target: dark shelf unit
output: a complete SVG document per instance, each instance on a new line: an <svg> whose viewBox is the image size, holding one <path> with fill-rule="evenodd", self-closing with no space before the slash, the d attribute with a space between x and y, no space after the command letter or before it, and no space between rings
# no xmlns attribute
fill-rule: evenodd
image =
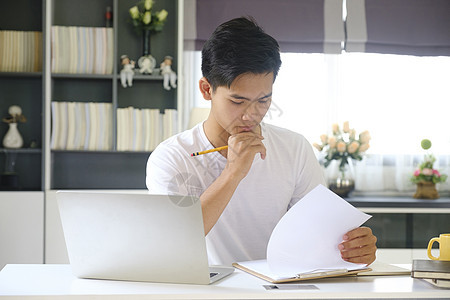
<svg viewBox="0 0 450 300"><path fill-rule="evenodd" d="M0 148L0 173L5 164L7 155L14 155L16 159L16 171L19 177L19 186L11 189L43 191L50 189L113 189L117 188L132 189L145 188L145 168L149 152L116 152L116 109L125 107L171 109L177 109L177 90L165 91L162 85L163 78L156 69L152 75L143 75L138 73L134 76L133 87L123 88L120 83L120 56L125 53L136 62L142 54L143 38L137 34L129 21L129 9L138 3L138 0L17 0L0 2L0 30L42 31L42 52L43 70L39 72L0 72L0 118L6 117L9 106L15 104L20 105L27 119L27 123L20 123L18 127L24 140L24 149L8 152ZM114 45L112 74L75 74L55 73L51 72L51 55L51 26L71 26L102 27L106 26L105 13L108 6L112 7ZM113 105L113 151L55 151L50 149L49 143L51 131L51 101L107 102ZM178 0L157 0L154 4L153 10L166 9L169 13L163 31L151 35L151 54L155 57L157 69L167 54L177 58L178 48L177 30ZM0 137L4 136L8 129L8 124L0 122ZM177 60L171 67L177 71ZM30 149L31 144L39 149ZM50 69L45 69L49 64Z"/></svg>
<svg viewBox="0 0 450 300"><path fill-rule="evenodd" d="M84 0L80 1L64 0L52 0L52 25L101 27L105 26L104 14L107 6L111 6L113 10L114 52L114 63L113 74L104 75L90 74L51 74L51 101L108 102L112 103L113 111L113 151L88 151L52 150L50 154L50 189L138 189L145 188L145 167L150 152L126 152L116 151L116 109L131 106L138 108L158 108L162 110L172 108L177 109L177 95L176 90L168 91L164 90L162 84L163 78L156 69L152 75L135 74L132 87L123 88L120 83L120 56L125 53L133 60L137 61L142 54L142 37L137 35L129 21L129 9L136 4L138 0ZM153 9L157 11L163 8L170 12L163 31L151 36L151 54L155 57L158 67L165 55L177 56L177 0L159 0L154 3ZM176 62L172 67L177 69Z"/></svg>
<svg viewBox="0 0 450 300"><path fill-rule="evenodd" d="M5 191L44 191L44 155L41 149L44 145L44 107L43 78L44 70L37 72L0 72L0 119L9 116L8 110L11 105L19 105L27 121L17 125L24 142L24 149L0 149L0 174L6 173L6 161L14 160L14 170L18 179L18 186L10 186L0 183L0 190ZM45 16L45 0L17 0L15 1L1 1L0 6L0 30L29 31L38 31L43 32ZM0 136L2 141L10 126L4 122L0 122ZM40 149L29 149L30 145Z"/></svg>

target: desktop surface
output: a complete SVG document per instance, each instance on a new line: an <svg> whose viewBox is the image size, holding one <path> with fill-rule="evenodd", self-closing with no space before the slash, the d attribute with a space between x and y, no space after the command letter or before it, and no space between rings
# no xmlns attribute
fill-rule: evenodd
<svg viewBox="0 0 450 300"><path fill-rule="evenodd" d="M450 299L450 290L435 287L421 279L413 279L409 275L395 276L369 276L322 279L295 283L294 289L267 289L263 287L272 284L238 270L229 276L211 285L172 284L83 279L73 277L70 265L48 265L7 265L0 273L0 299L28 299L125 299L250 299L350 299L397 299L401 298L438 299Z"/></svg>

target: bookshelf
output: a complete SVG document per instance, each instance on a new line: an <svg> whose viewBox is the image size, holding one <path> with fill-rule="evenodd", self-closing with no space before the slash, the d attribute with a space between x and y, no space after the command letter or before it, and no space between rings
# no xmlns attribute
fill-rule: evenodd
<svg viewBox="0 0 450 300"><path fill-rule="evenodd" d="M36 72L0 72L0 119L8 116L8 108L12 105L19 105L22 109L23 114L27 119L27 123L19 123L18 127L24 141L24 147L19 150L0 148L0 173L5 173L7 161L13 160L15 164L13 169L19 175L17 184L11 185L4 182L0 183L0 191L10 190L19 191L41 191L44 185L43 176L43 129L42 115L44 106L43 95L43 70ZM0 30L17 32L22 31L43 31L43 1L18 0L9 2L7 10L2 7L7 3L2 2L0 12ZM8 129L8 124L0 121L0 136L2 141ZM20 17L13 13L20 12Z"/></svg>
<svg viewBox="0 0 450 300"><path fill-rule="evenodd" d="M137 35L128 21L128 10L138 2L134 0L84 0L80 1L62 0L51 0L51 26L76 26L99 27L105 26L105 20L104 15L108 6L112 7L113 14L114 48L113 59L114 65L112 74L68 74L50 73L51 88L50 97L46 101L73 101L86 102L90 101L112 103L113 138L111 151L49 150L49 178L47 184L48 189L136 189L145 188L145 165L150 152L136 151L117 151L117 118L115 112L117 108L123 108L131 106L138 108L176 109L179 94L177 90L165 91L162 86L162 76L155 72L151 75L145 75L135 74L132 87L124 88L120 85L120 55L126 54L135 61L142 55L142 37ZM152 35L151 42L151 52L159 65L166 54L177 58L178 49L177 28L177 0L165 0L154 2L154 10L165 9L170 13L162 32ZM175 71L178 66L174 65Z"/></svg>
<svg viewBox="0 0 450 300"><path fill-rule="evenodd" d="M123 88L120 84L120 55L126 54L135 61L142 55L142 37L136 34L128 19L128 11L138 0L82 0L78 1L64 0L19 0L2 2L0 16L0 30L42 31L42 70L38 72L0 72L1 117L6 117L8 106L15 104L20 105L27 119L27 123L19 123L19 130L24 140L24 147L18 151L0 148L0 169L4 166L8 157L14 155L17 160L15 167L19 178L19 187L2 187L1 190L14 190L43 191L57 189L76 189L117 188L134 189L145 188L145 165L150 151L117 151L116 109L129 107L155 109L180 109L181 95L180 87L167 91L162 88L162 76L156 71L151 75L135 74L132 88ZM113 70L111 74L73 74L52 72L52 26L72 26L97 28L106 26L105 13L108 6L112 8L113 16L112 24L114 41L112 54ZM103 102L112 104L112 148L108 151L90 151L52 150L50 143L52 131L51 101ZM157 68L167 54L175 58L173 68L178 74L179 54L178 14L179 4L177 0L160 0L154 2L154 10L165 9L170 13L162 31L151 36L151 52L156 60ZM3 139L9 126L2 122L0 126L0 135Z"/></svg>

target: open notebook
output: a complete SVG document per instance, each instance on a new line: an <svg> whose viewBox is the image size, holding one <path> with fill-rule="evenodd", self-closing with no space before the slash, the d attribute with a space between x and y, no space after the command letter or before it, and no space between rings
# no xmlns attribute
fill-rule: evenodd
<svg viewBox="0 0 450 300"><path fill-rule="evenodd" d="M343 260L337 247L342 242L342 238L345 233L360 226L371 217L357 209L322 185L318 185L291 208L278 223L272 233L267 248L267 260L259 260L233 263L235 267L273 283L277 283L354 274L371 271L372 270L364 265L350 263Z"/></svg>

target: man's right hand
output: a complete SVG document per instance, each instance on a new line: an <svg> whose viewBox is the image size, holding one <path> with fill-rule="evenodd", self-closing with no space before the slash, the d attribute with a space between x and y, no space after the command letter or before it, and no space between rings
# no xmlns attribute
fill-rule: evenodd
<svg viewBox="0 0 450 300"><path fill-rule="evenodd" d="M228 142L227 163L225 170L240 180L241 180L248 174L256 154L260 153L262 159L265 159L266 153L266 149L262 141L264 138L261 134L248 131L234 134L229 137Z"/></svg>

